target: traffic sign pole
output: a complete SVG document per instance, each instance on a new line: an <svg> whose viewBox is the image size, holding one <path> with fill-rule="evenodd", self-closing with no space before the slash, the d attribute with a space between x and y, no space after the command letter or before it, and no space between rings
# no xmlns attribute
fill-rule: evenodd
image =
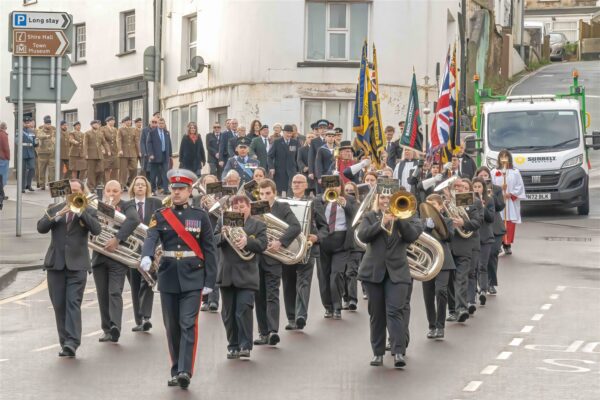
<svg viewBox="0 0 600 400"><path fill-rule="evenodd" d="M61 92L62 82L61 84L62 75L61 71L62 67L62 57L56 57L56 118L55 155L55 180L61 180L61 153L60 155L61 147L61 128L59 124L62 119L61 112ZM58 198L55 198L55 202L58 202Z"/></svg>
<svg viewBox="0 0 600 400"><path fill-rule="evenodd" d="M24 67L23 62L23 57L19 56L18 79L18 104L17 111L18 123L17 146L17 196L16 219L16 236L21 237L22 207L23 174L23 133L24 129L23 122L23 71Z"/></svg>

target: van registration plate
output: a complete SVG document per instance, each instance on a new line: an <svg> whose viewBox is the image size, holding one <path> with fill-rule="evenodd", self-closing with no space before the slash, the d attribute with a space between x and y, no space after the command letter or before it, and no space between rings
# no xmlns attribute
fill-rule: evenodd
<svg viewBox="0 0 600 400"><path fill-rule="evenodd" d="M526 199L529 200L551 200L551 194L549 193L534 193L532 194L526 194Z"/></svg>

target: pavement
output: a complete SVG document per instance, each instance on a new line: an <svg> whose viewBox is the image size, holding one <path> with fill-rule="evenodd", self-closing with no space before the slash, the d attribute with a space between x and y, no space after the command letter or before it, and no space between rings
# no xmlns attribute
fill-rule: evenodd
<svg viewBox="0 0 600 400"><path fill-rule="evenodd" d="M426 340L427 326L420 283L414 283L410 327L411 337L405 370L393 370L391 356L386 356L383 367L370 367L369 322L366 302L360 299L358 312L344 312L342 321L324 320L316 276L313 280L307 328L298 332L279 331L283 341L276 347L255 347L249 361L227 360L224 328L219 314L201 313L199 320L199 343L195 373L188 391L167 387L169 363L159 297L155 298L152 330L148 333L131 333L133 325L129 287L125 288L123 334L118 344L98 343L100 321L94 282L89 276L83 303L83 342L74 360L59 359L54 319L43 272L38 270L19 272L13 284L0 291L0 399L128 399L132 397L154 399L328 399L474 399L597 400L600 387L600 173L592 170L591 211L588 217L578 216L575 211L554 208L524 210L524 224L519 225L512 256L501 256L498 292L464 324L447 324L445 341ZM547 67L543 74L553 74L558 85L573 65L562 63ZM3 248L20 246L2 222ZM535 74L521 83L533 88L546 84L544 75ZM34 232L28 239L36 242L37 254L45 251L44 238ZM41 205L48 199L35 192L30 200ZM592 166L600 165L600 152L591 152ZM600 82L587 81L588 93L598 90ZM587 67L600 70L600 61L579 66L581 72ZM39 207L31 216L31 227L42 213ZM593 120L600 121L599 107L591 110ZM17 253L30 253L25 245ZM286 324L282 306L281 323Z"/></svg>

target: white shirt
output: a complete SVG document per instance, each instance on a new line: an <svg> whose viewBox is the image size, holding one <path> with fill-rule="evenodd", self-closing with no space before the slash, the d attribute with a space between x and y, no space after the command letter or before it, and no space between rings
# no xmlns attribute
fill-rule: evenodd
<svg viewBox="0 0 600 400"><path fill-rule="evenodd" d="M347 229L346 219L344 209L339 205L337 205L336 217L335 226L335 232L342 231L346 231ZM325 211L325 215L327 223L329 223L329 219L333 203L331 202L327 204Z"/></svg>
<svg viewBox="0 0 600 400"><path fill-rule="evenodd" d="M142 203L142 218L145 218L145 198L139 198L135 197L134 199L135 203L135 207L136 211L137 212L139 205L139 203ZM142 222L143 224L143 221Z"/></svg>
<svg viewBox="0 0 600 400"><path fill-rule="evenodd" d="M408 190L410 189L410 185L408 183L408 179L414 171L416 164L414 160L406 160L404 163L404 167L400 176L399 171L401 164L402 166L402 161L398 163L395 170L394 169L393 177L399 180L399 184L403 187Z"/></svg>

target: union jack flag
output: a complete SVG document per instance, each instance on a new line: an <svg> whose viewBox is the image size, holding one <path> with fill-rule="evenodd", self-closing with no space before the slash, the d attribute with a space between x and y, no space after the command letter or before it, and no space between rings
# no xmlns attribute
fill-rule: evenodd
<svg viewBox="0 0 600 400"><path fill-rule="evenodd" d="M447 54L446 61L439 96L432 125L431 136L431 147L430 151L434 152L445 146L448 142L450 134L454 126L454 111L456 102L455 99L455 67L451 63L450 54Z"/></svg>

